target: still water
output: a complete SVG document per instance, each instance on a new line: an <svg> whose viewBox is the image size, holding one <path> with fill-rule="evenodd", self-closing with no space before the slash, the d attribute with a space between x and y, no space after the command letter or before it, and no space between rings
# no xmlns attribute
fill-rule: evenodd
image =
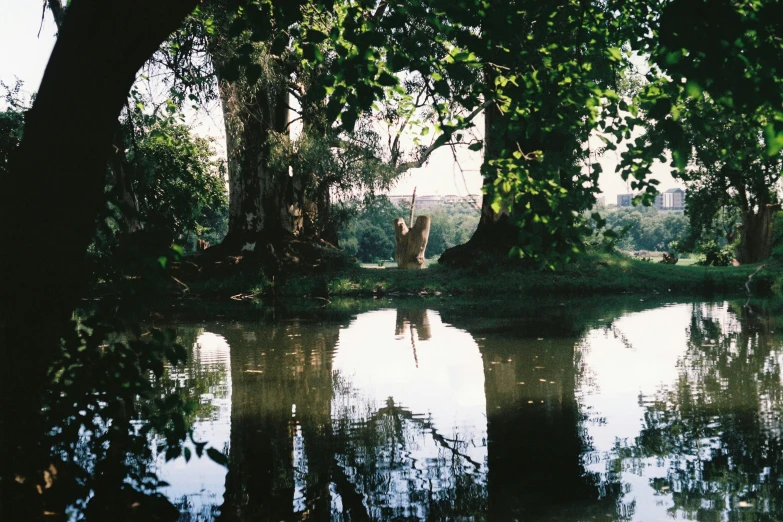
<svg viewBox="0 0 783 522"><path fill-rule="evenodd" d="M171 485L163 490L182 509L182 520L263 520L399 521L432 520L560 521L783 520L782 382L783 338L777 331L776 313L740 302L646 304L636 299L632 303L532 306L501 312L501 305L490 303L443 306L428 301L383 303L373 309L324 320L279 319L271 324L218 321L177 325L181 338L192 348L190 364L176 375L181 383L197 391L202 401L194 425L196 437L226 451L232 462L227 470L207 459L159 461L158 472Z"/></svg>

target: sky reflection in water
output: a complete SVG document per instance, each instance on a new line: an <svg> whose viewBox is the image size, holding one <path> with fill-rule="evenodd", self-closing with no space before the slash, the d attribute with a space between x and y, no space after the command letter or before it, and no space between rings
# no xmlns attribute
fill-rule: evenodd
<svg viewBox="0 0 783 522"><path fill-rule="evenodd" d="M783 517L783 476L781 472L781 340L774 316L742 308L742 303L676 304L645 310L608 313L595 310L580 318L556 308L552 320L485 320L486 311L458 314L413 306L362 313L345 324L290 321L274 325L220 324L181 328L184 335L197 337L194 361L180 376L185 387L205 378L204 411L194 425L197 437L228 450L233 462L228 472L207 459L160 461L161 477L172 485L165 492L182 507L184 520L573 520L777 520Z"/></svg>

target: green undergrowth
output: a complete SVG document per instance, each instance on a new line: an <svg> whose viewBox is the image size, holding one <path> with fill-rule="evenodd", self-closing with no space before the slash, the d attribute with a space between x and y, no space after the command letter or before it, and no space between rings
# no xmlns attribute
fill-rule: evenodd
<svg viewBox="0 0 783 522"><path fill-rule="evenodd" d="M455 268L439 265L416 271L405 271L394 268L376 269L349 266L318 273L304 273L267 278L261 269L246 269L228 276L190 284L186 293L193 297L230 297L245 299L254 296L279 298L302 296L329 298L338 297L433 295L578 295L631 293L648 294L653 293L679 295L746 294L745 285L750 275L755 273L750 284L751 290L756 296L781 291L780 262L774 258L755 274L760 265L727 267L678 266L641 261L616 254L592 253L581 256L575 261L556 271L536 269L506 262L478 263L468 268Z"/></svg>

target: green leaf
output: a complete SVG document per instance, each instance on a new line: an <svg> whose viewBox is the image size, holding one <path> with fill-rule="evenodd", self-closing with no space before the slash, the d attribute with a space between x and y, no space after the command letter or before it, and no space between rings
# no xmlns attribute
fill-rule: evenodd
<svg viewBox="0 0 783 522"><path fill-rule="evenodd" d="M483 147L483 142L481 141L476 141L478 142L471 143L468 147L469 150L474 151L480 151Z"/></svg>
<svg viewBox="0 0 783 522"><path fill-rule="evenodd" d="M773 124L768 124L765 129L765 139L767 147L767 153L769 156L773 156L779 153L783 148L783 133L777 133Z"/></svg>
<svg viewBox="0 0 783 522"><path fill-rule="evenodd" d="M260 64L252 63L247 67L246 72L247 81L251 85L257 84L263 74L263 70Z"/></svg>
<svg viewBox="0 0 783 522"><path fill-rule="evenodd" d="M620 49L616 47L611 47L607 49L607 54L611 61L621 61L622 59L622 53Z"/></svg>
<svg viewBox="0 0 783 522"><path fill-rule="evenodd" d="M398 80L395 76L385 71L378 76L377 81L380 85L389 87L398 85Z"/></svg>
<svg viewBox="0 0 783 522"><path fill-rule="evenodd" d="M288 45L288 38L281 35L274 39L270 49L270 52L272 55L279 56L284 52Z"/></svg>
<svg viewBox="0 0 783 522"><path fill-rule="evenodd" d="M326 113L327 121L332 122L336 120L342 109L344 104L342 99L337 96L332 96L327 104Z"/></svg>
<svg viewBox="0 0 783 522"><path fill-rule="evenodd" d="M702 89L700 85L694 81L687 81L685 86L685 90L687 94L690 98L697 99L702 96Z"/></svg>
<svg viewBox="0 0 783 522"><path fill-rule="evenodd" d="M316 44L320 43L324 41L328 38L328 35L320 31L312 29L309 29L306 34L305 39L307 41Z"/></svg>
<svg viewBox="0 0 783 522"><path fill-rule="evenodd" d="M344 129L349 132L353 131L358 115L356 109L350 108L341 114L341 118Z"/></svg>
<svg viewBox="0 0 783 522"><path fill-rule="evenodd" d="M679 171L684 171L687 166L688 158L688 152L683 149L675 149L671 151L672 157L672 163Z"/></svg>
<svg viewBox="0 0 783 522"><path fill-rule="evenodd" d="M606 225L606 221L599 213L595 212L591 214L591 217L596 224L597 229L598 228L602 228Z"/></svg>
<svg viewBox="0 0 783 522"><path fill-rule="evenodd" d="M223 465L221 466L228 467L228 459L226 455L214 448L211 447L206 449L206 452L209 458L218 464Z"/></svg>

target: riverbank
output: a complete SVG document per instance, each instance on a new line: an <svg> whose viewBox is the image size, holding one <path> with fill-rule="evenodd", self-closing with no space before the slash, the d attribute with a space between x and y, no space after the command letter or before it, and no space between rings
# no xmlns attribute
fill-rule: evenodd
<svg viewBox="0 0 783 522"><path fill-rule="evenodd" d="M748 278L753 275L749 286L754 296L779 291L779 261L772 261L759 270L759 265L732 267L709 267L668 265L637 260L616 254L593 253L584 255L557 271L536 269L505 262L481 264L465 269L459 269L438 265L419 271L405 271L394 268L371 269L350 265L313 272L309 271L268 278L260 267L244 266L224 276L184 282L185 286L178 285L173 290L189 297L247 299L265 296L283 297L306 296L327 298L334 297L448 295L483 296L498 295L556 295L659 294L707 296L717 294L745 295Z"/></svg>

